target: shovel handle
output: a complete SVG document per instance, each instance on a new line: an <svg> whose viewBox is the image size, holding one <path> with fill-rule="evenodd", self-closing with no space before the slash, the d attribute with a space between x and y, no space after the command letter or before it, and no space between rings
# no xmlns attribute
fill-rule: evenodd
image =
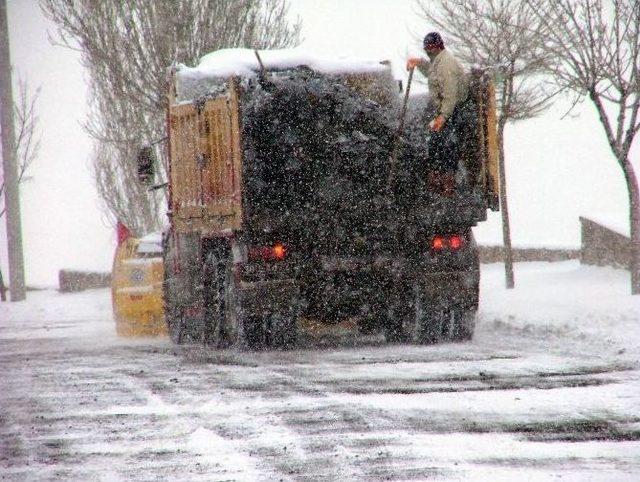
<svg viewBox="0 0 640 482"><path fill-rule="evenodd" d="M404 127L405 120L408 102L412 81L415 68L416 67L412 67L409 72L409 75L407 83L407 87L405 93L400 119L400 121L398 129L397 136L401 136L400 135Z"/></svg>
<svg viewBox="0 0 640 482"><path fill-rule="evenodd" d="M399 147L401 134L404 128L406 114L409 96L412 81L415 68L414 66L409 71L409 75L401 112L399 125L394 138L391 155L389 160L390 162L390 168L388 182L388 186L391 190L393 184L395 181L397 158L397 152Z"/></svg>

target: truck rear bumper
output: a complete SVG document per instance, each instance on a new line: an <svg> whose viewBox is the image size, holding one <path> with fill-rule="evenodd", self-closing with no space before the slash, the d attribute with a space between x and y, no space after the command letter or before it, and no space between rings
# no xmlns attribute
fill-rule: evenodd
<svg viewBox="0 0 640 482"><path fill-rule="evenodd" d="M247 282L245 281L240 282L238 293L239 302L244 310L255 315L264 315L289 311L297 305L300 291L298 283L295 280L289 279L283 280L271 280Z"/></svg>
<svg viewBox="0 0 640 482"><path fill-rule="evenodd" d="M427 272L419 273L415 275L415 280L419 286L423 285L427 287L449 286L453 285L460 286L464 288L475 288L479 282L480 276L480 272L477 270L459 270L457 271Z"/></svg>

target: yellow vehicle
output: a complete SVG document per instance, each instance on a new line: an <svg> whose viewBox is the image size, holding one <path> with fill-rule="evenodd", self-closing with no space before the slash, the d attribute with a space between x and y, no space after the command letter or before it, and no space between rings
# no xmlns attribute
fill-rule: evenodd
<svg viewBox="0 0 640 482"><path fill-rule="evenodd" d="M127 237L120 242L115 254L112 275L112 302L117 335L125 337L148 336L164 336L167 332L164 319L162 295L163 269L161 238L159 232L140 238Z"/></svg>

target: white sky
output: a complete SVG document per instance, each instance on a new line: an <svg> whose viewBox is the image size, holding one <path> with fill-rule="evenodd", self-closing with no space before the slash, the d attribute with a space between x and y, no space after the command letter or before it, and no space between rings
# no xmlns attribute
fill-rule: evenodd
<svg viewBox="0 0 640 482"><path fill-rule="evenodd" d="M101 211L91 176L89 163L91 144L80 124L86 115L86 88L78 53L50 44L47 33L54 30L40 12L36 0L8 0L11 51L14 74L27 77L32 85L42 87L38 110L42 135L42 149L30 172L34 179L21 189L23 230L27 283L34 285L55 285L60 268L110 270L116 236ZM618 226L625 226L628 213L626 190L621 171L610 154L593 109L586 103L577 110L578 117L560 119L568 106L563 100L544 116L507 127L507 180L513 239L515 246L579 246L578 215L596 216ZM326 55L344 54L390 58L395 64L397 77L404 78L402 66L407 55L419 53L416 37L431 29L415 15L414 0L291 0L291 12L302 17L304 47ZM501 244L500 215L491 213L488 221L476 228L476 237L483 244ZM8 280L4 218L0 230L0 267ZM637 159L638 149L637 141L633 152Z"/></svg>

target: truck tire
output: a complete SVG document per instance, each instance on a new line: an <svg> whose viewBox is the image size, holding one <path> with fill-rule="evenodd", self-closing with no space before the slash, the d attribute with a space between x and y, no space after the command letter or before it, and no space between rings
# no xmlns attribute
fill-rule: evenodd
<svg viewBox="0 0 640 482"><path fill-rule="evenodd" d="M435 303L424 296L416 286L415 293L415 320L412 332L412 341L421 344L433 344L443 341L445 330L445 313L440 303Z"/></svg>
<svg viewBox="0 0 640 482"><path fill-rule="evenodd" d="M181 269L176 270L176 264L177 251L173 236L170 232L163 241L163 261L164 269L163 292L163 301L168 333L173 343L177 344L194 343L202 343L204 331L204 320L202 314L198 308L201 304L201 285L200 241L199 236L185 236L180 238L180 242L183 247L181 254ZM188 307L194 308L190 313Z"/></svg>
<svg viewBox="0 0 640 482"><path fill-rule="evenodd" d="M167 325L167 330L171 340L175 344L183 344L188 343L201 342L202 338L202 333L199 324L194 324L187 321L181 301L183 301L181 294L183 292L184 280L180 279L179 275L172 271L173 264L165 262L165 276L163 288L163 300L165 316L165 321Z"/></svg>
<svg viewBox="0 0 640 482"><path fill-rule="evenodd" d="M229 250L222 247L215 247L208 252L203 269L205 309L205 343L217 349L232 347L242 349L258 350L269 348L289 348L295 345L297 336L298 303L292 303L290 309L285 312L278 312L265 315L255 315L248 313L242 306L237 287L237 283Z"/></svg>
<svg viewBox="0 0 640 482"><path fill-rule="evenodd" d="M400 343L410 341L411 337L411 326L414 320L414 312L410 296L395 296L389 302L386 312L386 319L384 325L384 333L386 341L390 343Z"/></svg>
<svg viewBox="0 0 640 482"><path fill-rule="evenodd" d="M244 332L244 343L245 347L253 350L276 349L288 349L294 347L297 341L297 328L298 312L293 306L290 310L262 315L246 316L243 326Z"/></svg>
<svg viewBox="0 0 640 482"><path fill-rule="evenodd" d="M395 295L389 305L387 320L385 327L385 337L388 342L406 342L420 344L432 344L443 340L443 314L438 307L428 302L420 292L419 287L408 287L403 293Z"/></svg>
<svg viewBox="0 0 640 482"><path fill-rule="evenodd" d="M441 329L438 314L431 309L425 306L425 301L417 287L410 286L400 292L394 293L389 299L386 321L384 325L385 340L392 343L403 342L422 344L430 344L439 341Z"/></svg>
<svg viewBox="0 0 640 482"><path fill-rule="evenodd" d="M165 321L170 339L175 344L179 344L179 337L180 315L176 307L176 303L174 294L175 288L175 274L173 270L173 261L170 240L164 238L163 255L163 264L164 268L163 273L164 277L163 282L163 301L165 317Z"/></svg>
<svg viewBox="0 0 640 482"><path fill-rule="evenodd" d="M479 305L479 296L480 280L479 263L476 258L474 268L467 271L458 298L451 307L451 313L449 318L452 325L449 330L451 340L456 341L468 341L472 339L475 328L476 319L476 315Z"/></svg>
<svg viewBox="0 0 640 482"><path fill-rule="evenodd" d="M427 297L416 287L412 293L408 293L405 297L396 299L390 306L388 319L385 325L385 337L388 342L409 342L426 345L450 341L467 341L472 339L475 323L475 315L477 308L477 302L466 300L453 304L450 298L445 296Z"/></svg>
<svg viewBox="0 0 640 482"><path fill-rule="evenodd" d="M265 324L265 336L266 346L270 348L283 349L291 348L295 346L297 339L297 327L298 311L297 307L298 303L293 299L290 308L285 311L271 314L266 317Z"/></svg>
<svg viewBox="0 0 640 482"><path fill-rule="evenodd" d="M237 281L233 271L233 264L230 256L230 252L226 247L218 246L208 251L203 268L205 309L205 344L220 349L231 347L240 348L255 348L262 337L259 332L260 330L253 319L246 317L241 307L237 289Z"/></svg>
<svg viewBox="0 0 640 482"><path fill-rule="evenodd" d="M477 309L477 302L474 304L468 300L452 300L448 297L443 295L434 299L420 298L418 302L419 308L416 315L418 320L419 331L416 337L416 341L423 344L439 343L449 341L468 341L472 339L475 325L475 316Z"/></svg>
<svg viewBox="0 0 640 482"><path fill-rule="evenodd" d="M461 306L452 308L449 319L451 324L449 331L451 340L456 341L470 341L473 336L475 325L475 320L476 310Z"/></svg>

